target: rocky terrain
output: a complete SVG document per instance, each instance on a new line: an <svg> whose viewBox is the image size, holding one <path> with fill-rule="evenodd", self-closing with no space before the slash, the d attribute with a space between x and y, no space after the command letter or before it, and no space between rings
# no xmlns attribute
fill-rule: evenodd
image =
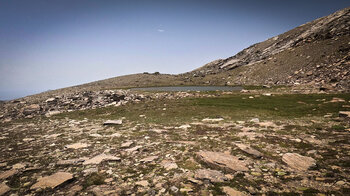
<svg viewBox="0 0 350 196"><path fill-rule="evenodd" d="M256 44L229 58L214 61L194 71L177 75L146 73L123 76L72 87L50 91L10 101L0 102L0 195L197 195L350 195L350 189L350 77L350 51L349 18L350 8L345 9L308 23L261 43ZM129 90L130 87L161 86L166 85L242 85L244 90L231 92L145 92Z"/></svg>
<svg viewBox="0 0 350 196"><path fill-rule="evenodd" d="M113 104L107 107L68 112L47 116L35 116L29 119L15 120L1 124L0 133L0 195L170 195L275 195L279 194L296 195L302 194L321 195L348 195L350 190L349 144L350 138L350 94L281 95L270 93L234 93L218 92L199 95L188 93L187 98L170 99L166 98L146 99L117 106Z"/></svg>
<svg viewBox="0 0 350 196"><path fill-rule="evenodd" d="M224 59L220 59L207 64L200 68L189 73L193 77L201 77L212 83L220 83L225 82L230 85L248 85L267 84L274 85L282 84L297 85L302 84L333 89L337 89L348 90L350 86L349 79L350 63L349 65L350 53L350 8L346 8L328 16L326 16L300 26L287 32L251 46L243 50L234 56ZM210 77L207 75L215 75Z"/></svg>

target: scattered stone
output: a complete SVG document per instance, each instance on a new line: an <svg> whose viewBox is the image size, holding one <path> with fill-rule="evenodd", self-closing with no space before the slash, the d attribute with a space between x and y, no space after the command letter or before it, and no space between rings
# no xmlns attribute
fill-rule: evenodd
<svg viewBox="0 0 350 196"><path fill-rule="evenodd" d="M182 192L186 193L193 192L193 189L188 187L184 188L182 188L181 187L180 192Z"/></svg>
<svg viewBox="0 0 350 196"><path fill-rule="evenodd" d="M77 195L75 194L83 190L83 187L79 185L75 185L69 189L69 196L72 196Z"/></svg>
<svg viewBox="0 0 350 196"><path fill-rule="evenodd" d="M167 170L177 169L178 167L178 165L176 163L169 160L165 160L161 161L160 165L162 166Z"/></svg>
<svg viewBox="0 0 350 196"><path fill-rule="evenodd" d="M150 129L150 131L160 134L168 131L165 129L159 129L153 128L155 129Z"/></svg>
<svg viewBox="0 0 350 196"><path fill-rule="evenodd" d="M200 169L195 172L195 178L198 179L204 180L208 180L215 183L218 182L223 182L227 180L227 179L223 173L219 171L215 170L207 169Z"/></svg>
<svg viewBox="0 0 350 196"><path fill-rule="evenodd" d="M58 172L50 176L45 177L38 179L38 182L34 184L31 188L33 189L42 188L54 188L60 185L65 182L70 180L73 179L73 175L69 173L65 172Z"/></svg>
<svg viewBox="0 0 350 196"><path fill-rule="evenodd" d="M86 176L93 173L97 173L98 172L98 168L90 168L83 170L84 176Z"/></svg>
<svg viewBox="0 0 350 196"><path fill-rule="evenodd" d="M92 158L87 160L84 163L83 161L83 165L95 164L99 164L104 161L118 161L122 160L118 157L117 157L110 155L105 154L102 154L98 155Z"/></svg>
<svg viewBox="0 0 350 196"><path fill-rule="evenodd" d="M45 114L46 117L50 117L54 115L56 115L62 113L61 111L50 111Z"/></svg>
<svg viewBox="0 0 350 196"><path fill-rule="evenodd" d="M350 117L350 111L339 111L339 116L342 117Z"/></svg>
<svg viewBox="0 0 350 196"><path fill-rule="evenodd" d="M3 180L8 178L18 173L18 170L14 169L10 169L12 170L8 170L4 172L0 173L0 180Z"/></svg>
<svg viewBox="0 0 350 196"><path fill-rule="evenodd" d="M170 190L175 193L176 193L180 190L175 186L171 186L173 187L170 187Z"/></svg>
<svg viewBox="0 0 350 196"><path fill-rule="evenodd" d="M66 145L66 148L77 149L89 147L91 145L84 143L73 143L75 144Z"/></svg>
<svg viewBox="0 0 350 196"><path fill-rule="evenodd" d="M309 169L309 168L314 166L316 165L316 161L313 158L300 155L301 154L293 153L287 153L282 156L282 161L292 168L296 170L304 171Z"/></svg>
<svg viewBox="0 0 350 196"><path fill-rule="evenodd" d="M187 124L186 125L182 125L178 127L181 129L188 130L186 129L191 128L191 126Z"/></svg>
<svg viewBox="0 0 350 196"><path fill-rule="evenodd" d="M148 187L149 185L148 181L144 180L140 181L139 181L134 184L145 187Z"/></svg>
<svg viewBox="0 0 350 196"><path fill-rule="evenodd" d="M46 103L53 102L55 101L55 98L49 98L45 101Z"/></svg>
<svg viewBox="0 0 350 196"><path fill-rule="evenodd" d="M109 137L121 137L121 134L119 133L116 133L109 135Z"/></svg>
<svg viewBox="0 0 350 196"><path fill-rule="evenodd" d="M263 154L253 148L248 145L242 144L238 144L237 142L236 146L241 150L245 152L258 158L262 157L263 155Z"/></svg>
<svg viewBox="0 0 350 196"><path fill-rule="evenodd" d="M143 147L141 146L136 146L132 148L125 149L126 152L131 153L137 151Z"/></svg>
<svg viewBox="0 0 350 196"><path fill-rule="evenodd" d="M67 160L59 160L57 163L57 165L74 165L81 164L86 160L84 159L71 159Z"/></svg>
<svg viewBox="0 0 350 196"><path fill-rule="evenodd" d="M122 124L122 120L108 120L104 122L103 125L121 125Z"/></svg>
<svg viewBox="0 0 350 196"><path fill-rule="evenodd" d="M197 152L196 154L200 160L204 162L210 166L215 168L219 168L229 172L242 171L248 171L248 168L247 168L245 163L237 157L223 153L218 152L204 151L200 151L202 152Z"/></svg>
<svg viewBox="0 0 350 196"><path fill-rule="evenodd" d="M250 120L250 122L257 123L261 122L260 121L259 118L254 118Z"/></svg>
<svg viewBox="0 0 350 196"><path fill-rule="evenodd" d="M153 161L159 157L157 156L150 156L148 157L147 157L143 159L140 160L140 162L148 163Z"/></svg>
<svg viewBox="0 0 350 196"><path fill-rule="evenodd" d="M21 141L27 142L34 141L36 139L34 138L25 138Z"/></svg>
<svg viewBox="0 0 350 196"><path fill-rule="evenodd" d="M134 143L131 141L127 142L126 142L122 144L121 143L121 148L128 148L129 147Z"/></svg>
<svg viewBox="0 0 350 196"><path fill-rule="evenodd" d="M258 137L264 137L264 135L260 133L250 132L241 132L236 135L239 137L246 137L250 140L254 140Z"/></svg>
<svg viewBox="0 0 350 196"><path fill-rule="evenodd" d="M222 118L206 118L201 121L203 122L219 122L225 120Z"/></svg>
<svg viewBox="0 0 350 196"><path fill-rule="evenodd" d="M95 133L94 134L90 134L89 136L94 137L99 137L97 138L104 137L102 135Z"/></svg>
<svg viewBox="0 0 350 196"><path fill-rule="evenodd" d="M49 135L45 137L51 139L52 138L56 138L61 135L63 134L51 134L53 135Z"/></svg>
<svg viewBox="0 0 350 196"><path fill-rule="evenodd" d="M333 97L333 99L328 102L334 103L341 102L347 102L345 100L341 98Z"/></svg>
<svg viewBox="0 0 350 196"><path fill-rule="evenodd" d="M229 196L247 196L247 195L230 187L226 186L224 187L223 188L223 192L224 192Z"/></svg>
<svg viewBox="0 0 350 196"><path fill-rule="evenodd" d="M268 121L264 121L266 122L261 122L257 123L259 126L264 127L277 127L277 126L274 122Z"/></svg>
<svg viewBox="0 0 350 196"><path fill-rule="evenodd" d="M345 185L347 183L344 181L338 181L337 180L336 185L341 186Z"/></svg>
<svg viewBox="0 0 350 196"><path fill-rule="evenodd" d="M4 183L0 183L0 196L4 195L5 194L10 191L10 187L9 187L5 184Z"/></svg>
<svg viewBox="0 0 350 196"><path fill-rule="evenodd" d="M18 163L14 165L13 164L12 169L20 169L18 170L23 169L25 168L27 164L19 163Z"/></svg>

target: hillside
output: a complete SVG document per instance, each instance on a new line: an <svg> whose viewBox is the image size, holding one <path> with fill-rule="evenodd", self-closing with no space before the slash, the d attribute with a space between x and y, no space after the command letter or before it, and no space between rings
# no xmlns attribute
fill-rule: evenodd
<svg viewBox="0 0 350 196"><path fill-rule="evenodd" d="M324 17L318 19L300 26L287 32L251 46L243 50L234 56L224 59L220 59L209 63L187 74L193 77L202 77L202 80L210 84L248 85L259 85L263 84L276 85L285 85L306 84L318 87L322 87L349 90L350 86L349 73L350 67L349 63L350 55L350 8L346 8L328 16Z"/></svg>

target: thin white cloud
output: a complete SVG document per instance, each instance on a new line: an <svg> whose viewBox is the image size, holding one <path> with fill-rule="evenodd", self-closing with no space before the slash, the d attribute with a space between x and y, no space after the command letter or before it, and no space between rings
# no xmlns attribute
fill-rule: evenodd
<svg viewBox="0 0 350 196"><path fill-rule="evenodd" d="M166 30L163 29L157 29L158 32L162 33Z"/></svg>

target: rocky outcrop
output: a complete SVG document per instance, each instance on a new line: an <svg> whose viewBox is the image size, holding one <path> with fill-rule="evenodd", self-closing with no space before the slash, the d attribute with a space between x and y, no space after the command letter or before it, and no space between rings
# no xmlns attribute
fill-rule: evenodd
<svg viewBox="0 0 350 196"><path fill-rule="evenodd" d="M40 99L32 101L33 100L26 100L25 98L21 100L14 100L6 103L2 105L0 116L0 120L2 119L3 121L22 118L31 118L35 116L44 115L48 117L64 112L70 111L91 109L95 108L111 106L117 106L131 102L137 102L149 98L143 95L134 93L124 90L107 90L103 91L98 91L94 92L90 91L84 92L78 92L70 94L62 94L49 98L45 100Z"/></svg>

